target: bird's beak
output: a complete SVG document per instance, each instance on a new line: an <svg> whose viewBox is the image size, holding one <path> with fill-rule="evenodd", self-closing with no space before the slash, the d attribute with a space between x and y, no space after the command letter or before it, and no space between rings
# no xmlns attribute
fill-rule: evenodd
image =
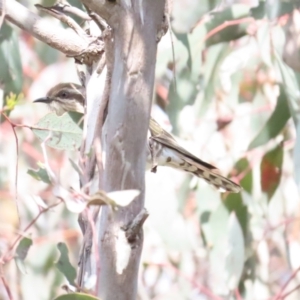
<svg viewBox="0 0 300 300"><path fill-rule="evenodd" d="M51 101L52 101L50 97L41 97L43 98L39 98L33 101L35 103L39 102L42 103L51 103Z"/></svg>

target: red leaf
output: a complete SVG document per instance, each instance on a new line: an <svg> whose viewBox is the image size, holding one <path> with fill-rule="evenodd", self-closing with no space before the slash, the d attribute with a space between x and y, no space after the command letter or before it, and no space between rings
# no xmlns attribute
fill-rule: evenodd
<svg viewBox="0 0 300 300"><path fill-rule="evenodd" d="M283 148L281 144L275 148L264 155L264 156L261 163L261 183L262 191L267 193L269 201L271 201L270 200L274 194L279 184L281 176L282 171L283 153Z"/></svg>

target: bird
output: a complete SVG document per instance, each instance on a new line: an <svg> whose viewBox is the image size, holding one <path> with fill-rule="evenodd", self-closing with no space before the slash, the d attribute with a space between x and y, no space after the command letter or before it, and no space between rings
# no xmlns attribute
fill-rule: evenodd
<svg viewBox="0 0 300 300"><path fill-rule="evenodd" d="M147 160L146 164L148 169L155 173L157 170L158 166L167 166L187 172L205 180L209 184L214 186L221 192L239 193L242 189L240 185L221 175L216 167L200 159L182 147L177 141L174 136L162 128L157 121L150 117L147 144ZM57 115L61 115L66 112L72 111L80 113L84 113L85 93L85 88L79 84L73 83L61 83L51 88L44 97L34 100L34 103L43 103L48 104L50 110L54 111Z"/></svg>

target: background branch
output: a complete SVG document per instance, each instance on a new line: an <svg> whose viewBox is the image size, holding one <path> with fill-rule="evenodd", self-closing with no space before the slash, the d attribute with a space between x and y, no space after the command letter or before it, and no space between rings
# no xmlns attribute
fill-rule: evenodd
<svg viewBox="0 0 300 300"><path fill-rule="evenodd" d="M5 19L31 34L36 38L54 48L62 52L68 56L77 56L87 50L89 46L89 41L84 39L77 34L72 30L63 28L53 23L49 27L49 23L44 20L34 13L29 10L19 3L13 0L5 1ZM4 7L4 1L0 0L0 12L1 14Z"/></svg>

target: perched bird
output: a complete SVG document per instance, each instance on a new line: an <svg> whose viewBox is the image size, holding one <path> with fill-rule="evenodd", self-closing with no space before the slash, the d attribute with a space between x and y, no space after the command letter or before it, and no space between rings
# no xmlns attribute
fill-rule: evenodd
<svg viewBox="0 0 300 300"><path fill-rule="evenodd" d="M216 187L222 192L228 192L237 193L241 191L241 187L237 184L219 174L217 168L201 160L180 146L173 136L162 128L153 118L150 118L147 147L147 166L151 168L152 172L156 172L158 166L167 166L188 172L203 179L210 184ZM56 114L61 115L65 112L72 111L83 113L84 111L85 91L83 87L74 83L62 83L55 86L47 93L46 97L40 98L34 101L48 104L51 110L56 112Z"/></svg>
<svg viewBox="0 0 300 300"><path fill-rule="evenodd" d="M68 111L73 111L81 113L84 113L85 89L81 85L73 83L60 83L49 90L46 96L35 100L35 103L39 102L47 104L50 108L53 111L59 116Z"/></svg>

